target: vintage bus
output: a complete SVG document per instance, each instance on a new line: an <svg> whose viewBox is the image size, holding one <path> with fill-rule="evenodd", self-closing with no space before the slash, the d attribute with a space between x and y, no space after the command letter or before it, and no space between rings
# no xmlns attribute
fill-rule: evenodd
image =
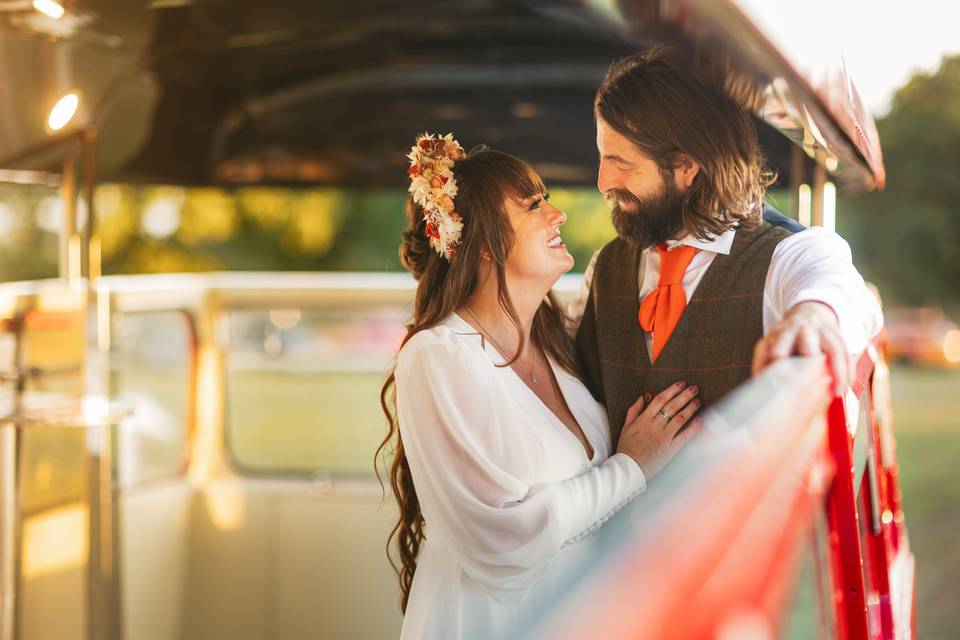
<svg viewBox="0 0 960 640"><path fill-rule="evenodd" d="M0 640L62 638L151 640L397 637L400 623L396 582L384 552L396 509L374 477L373 453L385 430L377 396L408 319L415 282L400 274L247 272L103 276L95 192L99 183L243 186L402 188L404 151L418 131L454 129L462 140L484 141L525 156L552 185L589 185L596 179L591 97L610 61L664 38L695 49L731 94L754 112L763 148L790 197L790 214L804 224L833 226L836 190L882 188L884 172L877 132L842 67L830 56L802 61L789 46L790 29L766 3L737 0L592 0L428 3L180 0L77 0L45 15L28 3L10 9L0 29L1 65L15 90L0 101L0 180L46 185L61 197L59 278L0 284L0 351L3 386L0 422ZM682 454L650 493L613 518L595 537L592 562L572 577L566 597L529 619L518 638L910 638L914 631L915 577L901 503L883 336L861 356L850 392L860 407L857 421L848 421L842 399L829 397L822 361L790 358L751 380L705 417L712 438ZM69 123L36 117L36 108L68 88ZM567 300L577 296L580 281L571 274L557 286ZM25 58L53 65L46 75L22 63Z"/></svg>

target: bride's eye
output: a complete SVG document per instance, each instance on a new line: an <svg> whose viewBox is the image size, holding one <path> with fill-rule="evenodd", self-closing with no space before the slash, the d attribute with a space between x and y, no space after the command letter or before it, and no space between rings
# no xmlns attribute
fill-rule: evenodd
<svg viewBox="0 0 960 640"><path fill-rule="evenodd" d="M543 202L544 198L536 198L538 199L534 200L528 208L528 211L534 211L540 208L540 204Z"/></svg>

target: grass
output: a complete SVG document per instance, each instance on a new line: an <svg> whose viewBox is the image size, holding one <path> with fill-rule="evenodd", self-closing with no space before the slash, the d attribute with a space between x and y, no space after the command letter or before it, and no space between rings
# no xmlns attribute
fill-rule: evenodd
<svg viewBox="0 0 960 640"><path fill-rule="evenodd" d="M918 581L917 637L931 640L955 638L960 627L960 611L957 607L956 586L960 581L960 485L957 481L957 471L960 467L960 370L941 370L900 367L891 371L895 425L904 509L912 550L916 557Z"/></svg>

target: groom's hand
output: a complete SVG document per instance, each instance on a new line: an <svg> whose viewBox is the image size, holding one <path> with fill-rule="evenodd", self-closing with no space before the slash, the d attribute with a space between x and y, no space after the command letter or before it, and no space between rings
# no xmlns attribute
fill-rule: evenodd
<svg viewBox="0 0 960 640"><path fill-rule="evenodd" d="M849 375L849 357L839 330L839 321L832 308L820 302L809 301L798 304L792 308L776 326L758 342L754 350L752 369L755 374L777 360L793 355L816 355L822 353L826 354L829 368L833 378L833 395L843 395L848 385Z"/></svg>

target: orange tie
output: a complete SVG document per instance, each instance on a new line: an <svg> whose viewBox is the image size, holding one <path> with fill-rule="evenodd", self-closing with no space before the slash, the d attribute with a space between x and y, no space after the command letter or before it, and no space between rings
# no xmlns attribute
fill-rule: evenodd
<svg viewBox="0 0 960 640"><path fill-rule="evenodd" d="M687 268L697 251L695 247L681 246L669 252L666 244L662 243L656 246L660 256L660 275L657 288L648 294L641 303L639 313L639 322L644 331L653 334L653 347L652 362L656 360L676 326L686 306L686 298L682 285L682 280Z"/></svg>

